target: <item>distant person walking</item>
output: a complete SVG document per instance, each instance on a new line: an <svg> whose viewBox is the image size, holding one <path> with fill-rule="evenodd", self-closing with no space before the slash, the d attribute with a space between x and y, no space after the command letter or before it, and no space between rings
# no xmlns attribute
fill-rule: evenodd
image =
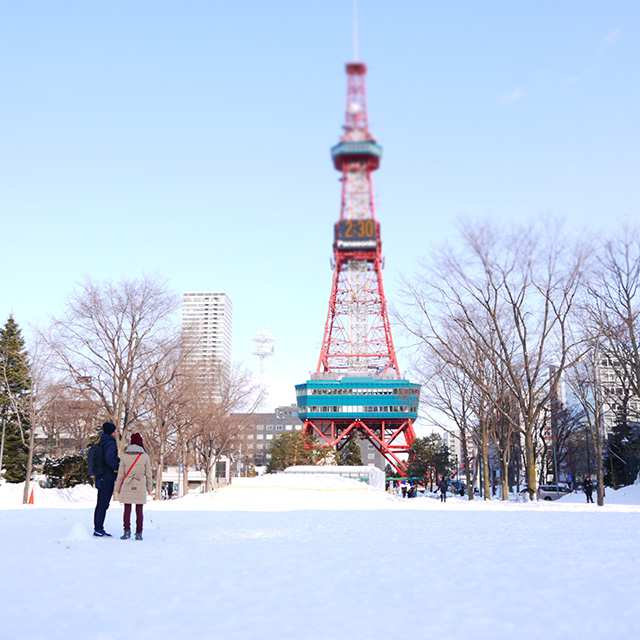
<svg viewBox="0 0 640 640"><path fill-rule="evenodd" d="M583 488L586 498L587 503L593 503L592 492L593 494L594 486L588 475L583 484Z"/></svg>
<svg viewBox="0 0 640 640"><path fill-rule="evenodd" d="M100 471L100 475L96 475L95 480L95 485L97 489L97 501L94 513L94 531L93 535L96 537L111 537L111 534L104 531L104 523L106 515L114 490L114 485L119 468L120 460L117 455L117 443L114 434L117 428L113 423L105 422L102 426L103 433L100 438L99 444L103 451L104 455L104 467Z"/></svg>
<svg viewBox="0 0 640 640"><path fill-rule="evenodd" d="M448 487L448 483L445 477L443 476L439 482L438 484L438 488L440 489L441 494L440 498L441 502L446 502L446 495Z"/></svg>
<svg viewBox="0 0 640 640"><path fill-rule="evenodd" d="M136 525L135 540L142 540L143 522L143 506L146 501L147 493L152 494L152 473L150 459L143 447L143 441L140 433L134 433L131 437L131 444L125 449L115 484L115 489L120 492L119 502L124 504L124 511L123 522L124 532L120 539L126 540L131 538L131 516L132 504L136 504Z"/></svg>

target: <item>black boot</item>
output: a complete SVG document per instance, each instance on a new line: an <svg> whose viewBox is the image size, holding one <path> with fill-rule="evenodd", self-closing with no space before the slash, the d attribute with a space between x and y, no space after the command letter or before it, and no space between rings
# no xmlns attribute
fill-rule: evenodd
<svg viewBox="0 0 640 640"><path fill-rule="evenodd" d="M140 540L140 542L143 538L141 533L135 533L135 540Z"/></svg>
<svg viewBox="0 0 640 640"><path fill-rule="evenodd" d="M124 530L124 532L120 539L123 540L127 540L131 538L131 531L129 530Z"/></svg>

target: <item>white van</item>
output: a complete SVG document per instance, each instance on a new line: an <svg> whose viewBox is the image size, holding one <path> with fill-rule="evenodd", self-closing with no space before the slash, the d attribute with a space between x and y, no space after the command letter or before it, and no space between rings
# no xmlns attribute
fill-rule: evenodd
<svg viewBox="0 0 640 640"><path fill-rule="evenodd" d="M538 489L538 500L546 500L548 501L555 500L571 493L571 490L565 486L561 485L541 485Z"/></svg>

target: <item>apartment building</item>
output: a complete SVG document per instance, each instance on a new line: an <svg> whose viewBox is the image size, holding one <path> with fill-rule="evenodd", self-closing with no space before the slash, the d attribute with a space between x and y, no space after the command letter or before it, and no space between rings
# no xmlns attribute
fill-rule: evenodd
<svg viewBox="0 0 640 640"><path fill-rule="evenodd" d="M183 293L182 318L182 329L185 343L189 348L188 363L209 363L216 362L226 366L231 366L231 353L233 304L230 298L225 292L217 291Z"/></svg>

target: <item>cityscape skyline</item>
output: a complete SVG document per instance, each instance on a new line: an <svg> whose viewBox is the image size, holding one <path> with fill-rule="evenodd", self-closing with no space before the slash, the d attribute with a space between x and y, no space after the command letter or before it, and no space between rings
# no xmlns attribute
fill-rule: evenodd
<svg viewBox="0 0 640 640"><path fill-rule="evenodd" d="M3 149L0 153L0 205L5 219L4 268L0 274L0 321L12 314L29 337L31 324L45 325L49 315L59 315L67 296L86 274L96 280L140 277L143 272L158 272L175 292L223 290L234 300L233 359L258 372L252 337L268 325L279 348L269 363L272 407L295 403L295 384L302 383L317 366L331 285L330 258L333 226L340 213L339 174L332 168L329 151L339 138L345 107L345 64L351 58L352 2L331 0L319 6L282 1L213 7L201 1L179 8L165 1L134 6L118 1L106 7L85 7L63 0L54 6L8 5L1 27L6 97L2 105ZM609 6L579 2L527 7L494 2L464 10L412 1L394 8L373 0L359 3L359 52L368 69L367 88L371 130L383 148L383 162L374 179L377 217L381 225L386 259L385 290L392 308L397 302L401 276L409 276L430 247L454 237L458 217L525 222L543 216L563 218L575 234L603 234L638 214L638 144L640 7L629 1ZM408 367L407 342L395 327L393 333L403 374Z"/></svg>

